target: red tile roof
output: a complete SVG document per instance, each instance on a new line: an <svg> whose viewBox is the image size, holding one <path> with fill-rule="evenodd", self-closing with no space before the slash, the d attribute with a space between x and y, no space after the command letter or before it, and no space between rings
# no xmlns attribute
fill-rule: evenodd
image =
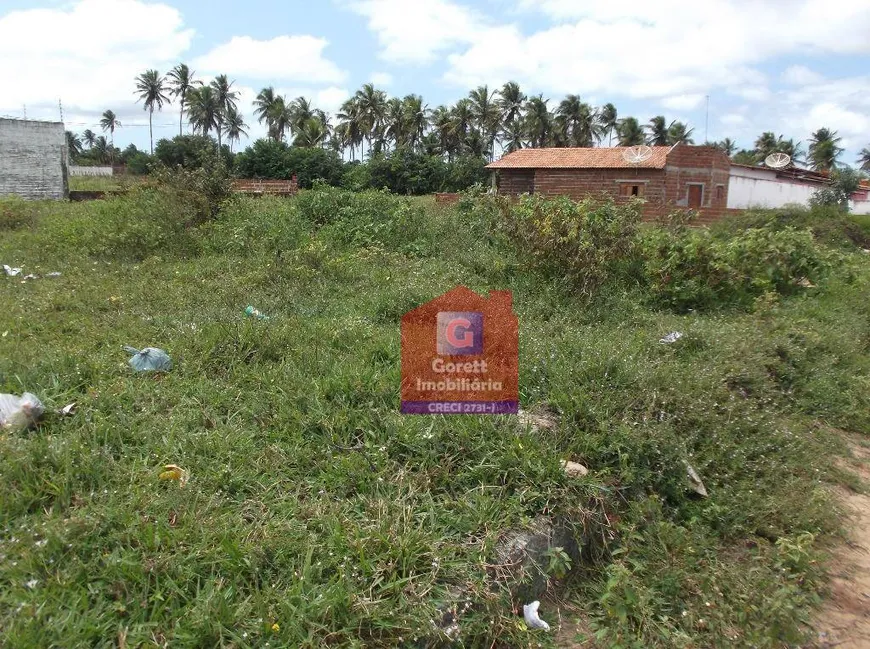
<svg viewBox="0 0 870 649"><path fill-rule="evenodd" d="M654 154L647 160L638 164L628 163L622 155L630 147L613 147L611 148L531 148L517 150L488 165L488 169L498 169L513 168L518 169L551 168L646 168L665 169L667 156L671 147L651 147Z"/></svg>

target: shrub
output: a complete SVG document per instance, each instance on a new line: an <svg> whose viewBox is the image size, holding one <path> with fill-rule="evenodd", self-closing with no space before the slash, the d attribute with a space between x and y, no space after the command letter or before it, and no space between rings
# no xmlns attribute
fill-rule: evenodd
<svg viewBox="0 0 870 649"><path fill-rule="evenodd" d="M858 190L861 178L857 171L847 168L835 171L831 174L831 182L830 186L815 192L810 200L811 205L835 207L844 212L849 212L849 201L853 193Z"/></svg>
<svg viewBox="0 0 870 649"><path fill-rule="evenodd" d="M317 184L312 190L302 192L297 196L296 205L301 216L317 226L327 229L329 236L344 244L363 245L381 244L399 250L423 235L427 219L422 206L408 199L397 198L386 191L367 191L358 193Z"/></svg>
<svg viewBox="0 0 870 649"><path fill-rule="evenodd" d="M320 180L330 185L336 186L342 183L344 167L338 154L318 148L292 147L283 142L261 139L236 157L235 174L243 178L280 179L288 180L295 174L300 188L308 189L312 187L315 181Z"/></svg>
<svg viewBox="0 0 870 649"><path fill-rule="evenodd" d="M822 281L831 269L831 255L817 247L809 230L753 228L729 237L717 236L706 230L656 229L645 233L640 242L646 281L654 302L680 310L707 307L716 304L750 303L755 297L772 292L786 294L797 290L799 281L804 279L814 282Z"/></svg>
<svg viewBox="0 0 870 649"><path fill-rule="evenodd" d="M183 135L174 137L170 140L161 139L155 148L154 156L159 162L167 167L172 168L180 166L186 169L197 169L203 166L209 153L215 153L218 144L211 137L202 135ZM223 145L220 151L220 156L228 170L233 168L233 155L227 146Z"/></svg>
<svg viewBox="0 0 870 649"><path fill-rule="evenodd" d="M579 203L564 196L553 199L532 195L522 197L516 205L504 209L504 222L508 234L533 266L555 275L566 277L581 294L590 294L630 261L641 216L638 201L620 205L609 199L587 198Z"/></svg>
<svg viewBox="0 0 870 649"><path fill-rule="evenodd" d="M232 188L228 170L222 157L218 157L214 149L206 149L201 152L201 166L194 168L186 168L182 166L171 168L161 165L154 169L153 174L158 184L173 194L180 203L186 205L191 216L187 221L188 225L200 223L215 217L221 207L232 195Z"/></svg>
<svg viewBox="0 0 870 649"><path fill-rule="evenodd" d="M372 187L379 189L385 188L397 194L414 195L422 195L438 191L443 187L447 170L444 162L439 156L431 156L402 147L387 155L379 154L372 157L368 164L370 170Z"/></svg>
<svg viewBox="0 0 870 649"><path fill-rule="evenodd" d="M367 164L356 162L352 162L345 165L341 185L345 189L352 191L363 191L370 188L372 184L372 180L370 168Z"/></svg>

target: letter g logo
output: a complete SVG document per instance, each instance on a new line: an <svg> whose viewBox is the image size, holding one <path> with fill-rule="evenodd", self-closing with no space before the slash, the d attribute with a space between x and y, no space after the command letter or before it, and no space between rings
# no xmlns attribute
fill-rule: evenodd
<svg viewBox="0 0 870 649"><path fill-rule="evenodd" d="M465 318L455 318L448 322L446 328L446 334L447 342L456 349L465 349L474 346L474 332L470 330L471 324L469 320Z"/></svg>
<svg viewBox="0 0 870 649"><path fill-rule="evenodd" d="M474 355L483 353L483 314L478 312L440 312L437 316L437 353L445 355Z"/></svg>

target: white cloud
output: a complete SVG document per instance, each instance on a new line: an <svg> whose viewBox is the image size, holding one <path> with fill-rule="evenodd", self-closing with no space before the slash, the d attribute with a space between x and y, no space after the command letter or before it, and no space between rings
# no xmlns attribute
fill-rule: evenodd
<svg viewBox="0 0 870 649"><path fill-rule="evenodd" d="M821 75L806 67L801 65L794 65L787 68L783 73L781 78L784 83L797 86L818 83L824 80Z"/></svg>
<svg viewBox="0 0 870 649"><path fill-rule="evenodd" d="M257 40L247 36L235 36L229 42L219 45L195 60L193 64L199 72L215 74L224 73L228 75L268 81L304 81L310 83L333 83L345 81L346 73L322 54L329 41L308 35L285 35L268 40Z"/></svg>
<svg viewBox="0 0 870 649"><path fill-rule="evenodd" d="M771 98L767 80L756 66L771 59L792 54L845 54L870 51L870 4L865 0L845 0L836 13L827 10L827 0L779 0L775 3L752 0L664 0L654 3L643 0L612 0L603 4L572 0L517 0L519 7L544 13L554 24L531 33L517 25L488 26L477 24L474 38L445 40L441 47L451 49L446 80L464 87L513 79L549 93L577 92L607 96L658 99L703 95L719 89L752 101L765 101ZM410 48L415 31L406 29L401 39ZM686 106L691 101L672 100ZM380 31L382 41L389 34Z"/></svg>
<svg viewBox="0 0 870 649"><path fill-rule="evenodd" d="M393 81L393 77L391 74L384 72L376 72L371 75L371 81L374 85L379 86L388 86L392 85Z"/></svg>
<svg viewBox="0 0 870 649"><path fill-rule="evenodd" d="M688 94L664 98L661 102L664 107L674 110L692 110L697 108L703 103L705 99L704 95L698 94Z"/></svg>
<svg viewBox="0 0 870 649"><path fill-rule="evenodd" d="M394 62L417 63L428 63L435 59L436 55L456 45L472 43L480 30L484 28L484 20L468 8L447 0L354 0L348 5L352 10L368 19L368 28L375 33L382 48L380 55L383 59Z"/></svg>
<svg viewBox="0 0 870 649"><path fill-rule="evenodd" d="M29 118L58 119L58 99L62 99L67 119L91 121L109 107L131 124L143 118L141 106L137 106L133 94L135 76L150 67L164 72L177 62L190 45L194 31L185 27L180 12L166 5L132 0L80 0L62 8L32 9L10 12L0 17L0 113L20 115L26 103Z"/></svg>
<svg viewBox="0 0 870 649"><path fill-rule="evenodd" d="M723 115L720 119L720 121L727 126L731 127L740 126L746 124L746 118L744 115L737 113L730 113Z"/></svg>

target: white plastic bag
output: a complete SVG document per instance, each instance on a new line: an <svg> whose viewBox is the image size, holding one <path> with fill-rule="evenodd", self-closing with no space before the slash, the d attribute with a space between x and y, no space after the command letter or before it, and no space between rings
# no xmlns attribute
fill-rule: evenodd
<svg viewBox="0 0 870 649"><path fill-rule="evenodd" d="M20 397L9 394L0 394L0 428L18 431L26 429L37 423L44 413L44 406L36 396L31 393L25 393Z"/></svg>
<svg viewBox="0 0 870 649"><path fill-rule="evenodd" d="M524 618L527 625L530 629L540 629L548 631L550 628L549 624L540 618L538 613L540 602L538 601L534 601L523 606Z"/></svg>

